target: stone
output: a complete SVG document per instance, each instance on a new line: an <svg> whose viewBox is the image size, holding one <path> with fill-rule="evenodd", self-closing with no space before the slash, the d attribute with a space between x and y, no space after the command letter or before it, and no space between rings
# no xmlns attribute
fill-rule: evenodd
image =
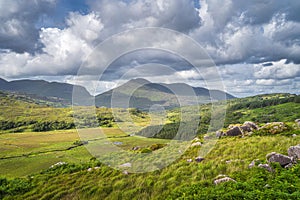
<svg viewBox="0 0 300 200"><path fill-rule="evenodd" d="M260 164L260 160L258 159L256 159L252 161L248 166L248 168L252 168L256 166L258 164Z"/></svg>
<svg viewBox="0 0 300 200"><path fill-rule="evenodd" d="M130 163L125 163L121 165L118 167L125 168L131 168L132 166L132 164Z"/></svg>
<svg viewBox="0 0 300 200"><path fill-rule="evenodd" d="M244 126L240 126L240 128L244 133L247 132L251 132L252 131L251 127L243 125Z"/></svg>
<svg viewBox="0 0 300 200"><path fill-rule="evenodd" d="M292 163L289 164L284 167L287 169L288 169L294 166L293 165Z"/></svg>
<svg viewBox="0 0 300 200"><path fill-rule="evenodd" d="M274 171L273 170L270 166L269 164L259 164L258 166L259 168L263 168L269 171L270 172Z"/></svg>
<svg viewBox="0 0 300 200"><path fill-rule="evenodd" d="M135 151L139 150L141 148L138 146L134 147L133 146L132 150Z"/></svg>
<svg viewBox="0 0 300 200"><path fill-rule="evenodd" d="M236 126L232 128L226 132L226 135L229 136L236 136L243 135L242 131L241 130L238 126Z"/></svg>
<svg viewBox="0 0 300 200"><path fill-rule="evenodd" d="M283 167L284 167L289 164L292 163L293 163L293 161L291 157L284 155L274 152L271 153L266 156L267 157L267 161L270 163L273 162L277 162Z"/></svg>
<svg viewBox="0 0 300 200"><path fill-rule="evenodd" d="M205 159L201 157L196 157L195 159L196 163L197 161L198 163L203 161Z"/></svg>
<svg viewBox="0 0 300 200"><path fill-rule="evenodd" d="M227 177L219 178L218 178L214 180L214 184L217 185L221 183L228 182L232 181L230 182L237 182L235 180L231 178L226 176Z"/></svg>
<svg viewBox="0 0 300 200"><path fill-rule="evenodd" d="M297 124L300 128L300 119L296 119L295 122L296 124L297 122Z"/></svg>
<svg viewBox="0 0 300 200"><path fill-rule="evenodd" d="M192 159L187 159L187 163L188 161L189 163L193 161Z"/></svg>
<svg viewBox="0 0 300 200"><path fill-rule="evenodd" d="M202 143L200 142L195 142L197 143L192 143L191 146L192 147L198 146L202 146Z"/></svg>
<svg viewBox="0 0 300 200"><path fill-rule="evenodd" d="M86 171L91 172L92 170L92 168L88 168L88 170Z"/></svg>
<svg viewBox="0 0 300 200"><path fill-rule="evenodd" d="M223 131L217 131L216 133L216 137L219 138L220 138L224 135Z"/></svg>
<svg viewBox="0 0 300 200"><path fill-rule="evenodd" d="M295 134L293 134L292 137L297 137L297 135Z"/></svg>
<svg viewBox="0 0 300 200"><path fill-rule="evenodd" d="M300 159L300 145L296 145L298 146L293 146L289 147L288 152L288 156L291 157L292 157L297 160Z"/></svg>
<svg viewBox="0 0 300 200"><path fill-rule="evenodd" d="M250 121L247 121L243 123L243 126L245 126L249 127L253 130L257 130L259 128L255 123Z"/></svg>

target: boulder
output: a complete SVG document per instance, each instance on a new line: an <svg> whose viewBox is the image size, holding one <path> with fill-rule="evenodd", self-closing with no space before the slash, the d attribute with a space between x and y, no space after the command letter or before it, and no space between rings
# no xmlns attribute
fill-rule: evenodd
<svg viewBox="0 0 300 200"><path fill-rule="evenodd" d="M297 160L300 159L300 145L296 145L298 146L293 146L289 147L288 152L288 156L293 158Z"/></svg>
<svg viewBox="0 0 300 200"><path fill-rule="evenodd" d="M243 133L247 132L251 132L252 131L251 127L243 125L244 126L240 126L240 128L243 132Z"/></svg>
<svg viewBox="0 0 300 200"><path fill-rule="evenodd" d="M270 163L273 162L277 162L283 167L284 167L289 164L292 163L293 163L293 161L291 157L284 155L274 152L271 153L266 156L267 157L267 161Z"/></svg>
<svg viewBox="0 0 300 200"><path fill-rule="evenodd" d="M201 162L205 159L201 157L200 157L196 157L195 160L197 162Z"/></svg>
<svg viewBox="0 0 300 200"><path fill-rule="evenodd" d="M255 123L250 121L245 121L247 122L244 122L243 126L249 127L251 130L257 130L259 128Z"/></svg>
<svg viewBox="0 0 300 200"><path fill-rule="evenodd" d="M243 135L242 131L241 130L238 126L236 126L232 128L226 132L226 135L229 136L236 136Z"/></svg>
<svg viewBox="0 0 300 200"><path fill-rule="evenodd" d="M259 168L263 168L269 171L270 172L274 171L273 170L270 166L269 164L259 164L258 166Z"/></svg>

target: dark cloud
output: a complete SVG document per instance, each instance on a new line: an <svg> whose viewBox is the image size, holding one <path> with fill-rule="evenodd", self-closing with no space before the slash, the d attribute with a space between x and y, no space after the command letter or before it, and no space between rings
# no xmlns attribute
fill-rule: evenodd
<svg viewBox="0 0 300 200"><path fill-rule="evenodd" d="M0 32L0 48L5 49L9 49L19 53L28 52L33 52L36 46L38 39L39 35L39 31L36 27L36 24L43 15L47 15L55 6L55 0L38 0L40 1L32 0L28 0L24 1L20 0L0 0L0 25L1 23Z"/></svg>

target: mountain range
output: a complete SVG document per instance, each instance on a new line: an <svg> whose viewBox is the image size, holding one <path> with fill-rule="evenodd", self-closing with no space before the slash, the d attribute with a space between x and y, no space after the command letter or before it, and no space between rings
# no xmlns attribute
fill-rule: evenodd
<svg viewBox="0 0 300 200"><path fill-rule="evenodd" d="M208 103L206 102L236 98L233 96L220 90L210 90L200 87L193 87L184 83L175 83L171 84L157 83L153 83L139 77L138 79L133 79L125 83L124 84L94 97L84 87L65 83L49 82L42 80L23 80L7 81L3 79L0 79L0 90L5 91L24 94L33 95L38 98L47 98L48 101L55 100L55 101L59 100L66 101L70 104L72 103L72 96L73 88L76 87L76 92L87 98L95 98L95 105L99 107L121 107L119 108L133 107L143 109L147 109L156 104L158 104L169 108L187 105L193 105L199 103Z"/></svg>

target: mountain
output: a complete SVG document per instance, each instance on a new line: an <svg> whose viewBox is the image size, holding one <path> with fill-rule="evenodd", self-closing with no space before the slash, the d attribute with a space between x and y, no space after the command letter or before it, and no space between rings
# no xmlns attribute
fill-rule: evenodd
<svg viewBox="0 0 300 200"><path fill-rule="evenodd" d="M139 78L137 79L133 79L122 85L118 87L96 96L95 98L96 106L115 107L119 107L124 108L129 107L133 107L141 109L148 109L155 104L158 104L168 108L190 105L194 105L200 103L206 103L212 101L236 98L229 94L222 91L216 90L209 90L205 88L197 87L193 87L184 83L176 83L172 84L156 83L148 82L150 81L143 79Z"/></svg>
<svg viewBox="0 0 300 200"><path fill-rule="evenodd" d="M91 96L85 88L81 86L76 86L71 84L54 82L49 82L42 80L18 80L9 82L3 79L0 79L0 90L5 91L21 93L24 93L29 95L33 95L39 97L46 97L51 98L55 100L59 99L66 100L70 103L72 102L72 97L73 87L77 87L78 91L84 95L84 96L88 96L91 97Z"/></svg>

